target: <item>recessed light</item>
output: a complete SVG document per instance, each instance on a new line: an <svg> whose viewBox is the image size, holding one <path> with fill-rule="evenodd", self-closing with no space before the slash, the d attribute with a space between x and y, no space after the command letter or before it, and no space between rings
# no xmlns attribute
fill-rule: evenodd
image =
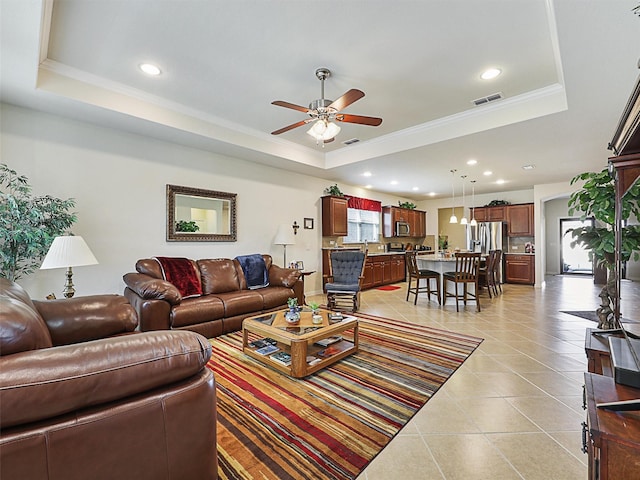
<svg viewBox="0 0 640 480"><path fill-rule="evenodd" d="M533 170L535 167L535 165L525 165L521 167L523 168L521 169L526 170Z"/></svg>
<svg viewBox="0 0 640 480"><path fill-rule="evenodd" d="M473 159L471 159L466 162L468 166L469 165L475 165L477 164L477 160Z"/></svg>
<svg viewBox="0 0 640 480"><path fill-rule="evenodd" d="M506 183L506 181L502 179L497 179L495 183L500 185Z"/></svg>
<svg viewBox="0 0 640 480"><path fill-rule="evenodd" d="M143 63L139 65L140 70L149 75L154 76L160 75L162 73L160 68L158 66L148 63Z"/></svg>
<svg viewBox="0 0 640 480"><path fill-rule="evenodd" d="M428 195L432 197L436 195L436 192L429 192L429 193Z"/></svg>
<svg viewBox="0 0 640 480"><path fill-rule="evenodd" d="M495 68L490 68L486 70L481 74L481 78L484 80L489 80L495 78L501 74L503 72L499 69Z"/></svg>
<svg viewBox="0 0 640 480"><path fill-rule="evenodd" d="M365 188L367 189L371 189L372 187L372 185L368 184L370 185L366 185Z"/></svg>
<svg viewBox="0 0 640 480"><path fill-rule="evenodd" d="M393 179L390 183L392 184L390 185L397 185L398 183L398 181L394 180Z"/></svg>
<svg viewBox="0 0 640 480"><path fill-rule="evenodd" d="M488 176L492 175L494 173L491 171L485 171L484 170L483 175Z"/></svg>
<svg viewBox="0 0 640 480"><path fill-rule="evenodd" d="M417 191L420 189L416 186L415 186L413 187L412 188L413 191Z"/></svg>
<svg viewBox="0 0 640 480"><path fill-rule="evenodd" d="M371 177L372 175L373 174L369 171L367 171L363 173L363 176L367 177Z"/></svg>

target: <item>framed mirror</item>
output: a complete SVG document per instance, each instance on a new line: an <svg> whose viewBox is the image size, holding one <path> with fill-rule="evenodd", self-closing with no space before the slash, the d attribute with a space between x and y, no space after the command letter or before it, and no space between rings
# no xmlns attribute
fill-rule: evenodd
<svg viewBox="0 0 640 480"><path fill-rule="evenodd" d="M221 242L236 241L237 234L236 219L236 194L167 184L167 241L198 242Z"/></svg>

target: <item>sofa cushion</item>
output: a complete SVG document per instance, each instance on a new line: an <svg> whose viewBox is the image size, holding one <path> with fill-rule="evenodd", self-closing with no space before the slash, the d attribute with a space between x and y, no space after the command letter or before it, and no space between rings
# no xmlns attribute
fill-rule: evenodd
<svg viewBox="0 0 640 480"><path fill-rule="evenodd" d="M22 301L5 295L0 295L0 356L5 356L20 352L52 347L52 342L51 337L44 321L36 310Z"/></svg>
<svg viewBox="0 0 640 480"><path fill-rule="evenodd" d="M298 280L301 275L301 271L296 269L283 268L273 264L269 270L269 281L270 285L275 286L293 287L293 286Z"/></svg>
<svg viewBox="0 0 640 480"><path fill-rule="evenodd" d="M225 308L222 300L214 296L208 295L184 300L179 304L173 307L170 314L170 324L172 328L177 328L206 322L223 318L225 314Z"/></svg>
<svg viewBox="0 0 640 480"><path fill-rule="evenodd" d="M284 307L287 303L288 298L296 296L291 288L278 286L272 286L268 288L257 290L263 297L264 309L271 309L280 306Z"/></svg>
<svg viewBox="0 0 640 480"><path fill-rule="evenodd" d="M233 260L229 259L204 259L196 261L201 275L203 295L240 291L240 285L237 271Z"/></svg>
<svg viewBox="0 0 640 480"><path fill-rule="evenodd" d="M243 290L241 291L217 294L215 296L219 298L224 303L225 309L225 317L231 317L255 312L257 314L262 311L264 304L263 296L259 292L259 290Z"/></svg>

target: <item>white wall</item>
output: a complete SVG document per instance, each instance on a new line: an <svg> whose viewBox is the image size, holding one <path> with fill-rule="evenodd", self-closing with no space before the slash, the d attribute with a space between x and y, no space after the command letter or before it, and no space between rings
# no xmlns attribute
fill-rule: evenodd
<svg viewBox="0 0 640 480"><path fill-rule="evenodd" d="M570 217L568 213L568 196L551 200L545 202L545 227L546 237L545 241L546 261L546 274L556 275L561 273L560 268L561 245L560 242L560 219Z"/></svg>
<svg viewBox="0 0 640 480"><path fill-rule="evenodd" d="M2 103L0 110L2 121L0 143L1 162L29 178L34 194L76 199L77 220L72 233L83 236L99 261L99 265L74 268L76 295L123 292L122 274L133 271L137 259L158 255L198 258L234 257L241 254L270 253L276 264L283 265L283 247L272 243L279 223L303 225L304 217L314 219L314 230L299 229L295 245L287 246L287 261L302 260L306 269L319 272L306 278L307 294L321 292L321 197L325 188L333 182L157 140L8 105ZM166 184L170 184L237 193L238 232L237 242L214 243L166 242ZM18 281L35 298L42 298L51 291L60 298L65 279L64 270L45 270ZM345 185L339 185L345 193L368 198L395 205L400 198Z"/></svg>

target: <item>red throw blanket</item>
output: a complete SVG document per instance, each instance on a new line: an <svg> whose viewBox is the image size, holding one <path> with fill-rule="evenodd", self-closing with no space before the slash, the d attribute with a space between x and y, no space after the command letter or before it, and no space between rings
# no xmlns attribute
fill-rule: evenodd
<svg viewBox="0 0 640 480"><path fill-rule="evenodd" d="M202 295L202 289L201 284L194 267L191 261L186 258L166 257L154 257L160 264L164 279L174 285L179 291L183 298L193 297Z"/></svg>

